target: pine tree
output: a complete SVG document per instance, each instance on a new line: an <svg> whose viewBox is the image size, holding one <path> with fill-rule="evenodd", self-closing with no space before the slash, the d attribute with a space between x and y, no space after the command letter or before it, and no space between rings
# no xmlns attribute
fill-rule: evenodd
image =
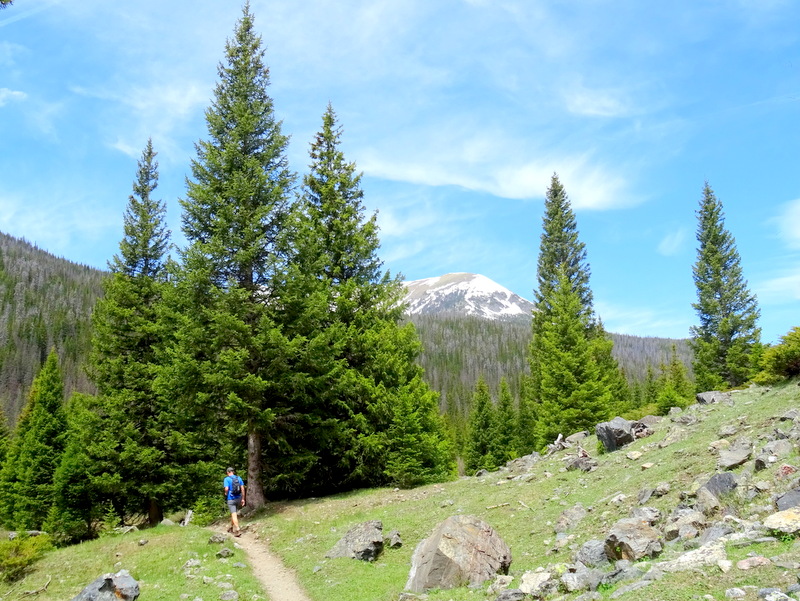
<svg viewBox="0 0 800 601"><path fill-rule="evenodd" d="M67 416L68 426L66 446L59 465L53 477L54 491L53 499L44 528L61 543L73 543L96 537L97 524L102 515L102 502L104 498L99 482L97 461L90 451L97 443L97 436L106 425L95 410L95 399L86 395L74 394L67 406Z"/></svg>
<svg viewBox="0 0 800 601"><path fill-rule="evenodd" d="M485 380L481 377L477 383L474 392L468 426L468 436L464 460L467 472L472 473L481 469L492 471L497 468L496 455L496 441L494 435L496 419L495 407Z"/></svg>
<svg viewBox="0 0 800 601"><path fill-rule="evenodd" d="M536 414L534 410L535 404L530 398L529 392L530 386L528 377L524 377L521 384L519 398L519 404L517 413L516 436L516 450L518 456L525 456L535 451L537 442L536 430L537 418Z"/></svg>
<svg viewBox="0 0 800 601"><path fill-rule="evenodd" d="M287 265L287 276L270 308L274 320L281 325L283 334L293 341L301 341L290 367L297 383L281 403L296 417L285 433L285 443L270 450L274 486L296 493L304 489L315 494L345 487L381 484L388 478L404 485L444 477L451 472L452 462L443 423L439 416L436 397L423 381L421 369L414 363L421 349L413 325L400 326L402 315L400 282L381 272L376 216L366 217L359 175L340 149L341 129L330 104L323 116L322 128L311 144L311 169L304 179L303 196L290 225L293 252Z"/></svg>
<svg viewBox="0 0 800 601"><path fill-rule="evenodd" d="M586 337L588 318L583 308L579 294L573 290L566 273L562 270L558 286L550 297L550 314L537 333L540 347L546 360L541 361L538 434L540 448L556 439L559 434L566 436L582 430L590 430L598 423L608 419L611 393L602 376L601 369L596 360L597 352L596 346L603 343L602 339Z"/></svg>
<svg viewBox="0 0 800 601"><path fill-rule="evenodd" d="M594 312L592 294L589 284L590 271L584 245L579 239L575 217L563 186L555 173L547 190L537 270L536 309L533 316L529 359L531 371L530 403L535 405L538 418L538 445L543 446L560 433L567 435L577 430L592 427L590 416L605 416L610 410L609 405L612 401L623 402L627 396L626 384L612 353L612 343ZM567 372L572 369L578 370L571 375Z"/></svg>
<svg viewBox="0 0 800 601"><path fill-rule="evenodd" d="M502 378L500 384L497 407L496 406L495 433L495 461L498 466L503 465L508 461L517 456L515 450L515 437L517 422L517 418L510 389L506 379Z"/></svg>
<svg viewBox="0 0 800 601"><path fill-rule="evenodd" d="M13 468L16 473L16 487L13 505L13 522L18 529L41 529L54 500L54 473L60 464L65 445L67 425L63 402L63 382L55 349L49 354L31 389L29 416L24 421L25 430L18 430L17 437L20 444L11 459L14 463Z"/></svg>
<svg viewBox="0 0 800 601"><path fill-rule="evenodd" d="M750 292L744 279L740 259L733 236L725 227L722 205L706 181L698 215L697 239L699 244L693 275L697 291L697 302L692 305L698 314L699 324L691 328L692 346L694 353L694 370L698 388L705 390L738 386L746 382L753 376L761 350L760 333L757 323L760 313L755 295Z"/></svg>
<svg viewBox="0 0 800 601"><path fill-rule="evenodd" d="M148 514L151 525L161 522L164 506L175 502L176 492L182 490L181 483L192 480L192 470L177 469L170 439L174 428L174 414L169 403L155 392L152 384L160 363L156 355L163 340L159 311L167 279L165 254L168 248L170 234L165 225L166 206L153 196L158 180L158 165L152 143L149 139L138 163L137 174L124 216L124 236L119 245L120 251L109 263L111 272L104 281L105 296L97 303L93 317L91 373L101 395L92 403L101 424L91 444L92 459L106 475L103 489L122 514Z"/></svg>
<svg viewBox="0 0 800 601"><path fill-rule="evenodd" d="M246 2L233 36L226 44L225 59L218 67L218 82L206 118L209 138L196 143L197 158L192 161L183 207L182 230L189 244L176 283L177 290L170 319L175 329L174 344L169 348L170 364L159 376L159 387L200 424L206 424L205 434L209 438L226 431L226 438L247 439L247 476L248 504L256 509L265 503L262 479L264 439L281 444L280 427L295 419L291 408L278 408L272 401L285 396L295 383L286 367L296 350L269 316L268 304L275 299L277 280L282 276L286 253L279 241L289 208L294 177L287 167L286 149L288 142L274 113L273 102L267 92L270 80L261 39L254 29L253 16Z"/></svg>

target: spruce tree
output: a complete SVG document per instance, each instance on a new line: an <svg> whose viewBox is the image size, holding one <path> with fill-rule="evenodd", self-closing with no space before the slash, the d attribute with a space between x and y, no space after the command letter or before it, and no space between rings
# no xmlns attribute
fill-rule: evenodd
<svg viewBox="0 0 800 601"><path fill-rule="evenodd" d="M496 458L497 452L496 440L494 436L496 419L495 407L488 387L482 376L478 381L475 388L468 425L468 435L464 460L466 469L469 474L481 469L492 471L498 467Z"/></svg>
<svg viewBox="0 0 800 601"><path fill-rule="evenodd" d="M612 353L612 342L594 313L592 293L589 284L590 273L585 246L579 239L575 216L563 186L554 173L546 195L537 271L536 307L532 321L532 337L528 352L531 371L528 403L535 405L538 422L536 436L540 446L549 443L554 435L571 433L594 425L587 422L591 416L606 415L610 410L608 404L614 401L623 403L628 394L626 384ZM579 370L570 377L565 371L574 367ZM582 398L587 404L586 408L579 407ZM606 403L601 409L597 403ZM560 401L563 411L557 406Z"/></svg>
<svg viewBox="0 0 800 601"><path fill-rule="evenodd" d="M697 236L698 243L697 260L693 268L693 275L697 293L697 302L692 305L699 317L699 324L691 328L691 342L694 355L694 371L698 389L707 390L738 386L746 382L753 376L761 349L760 332L757 323L760 313L755 295L751 293L743 276L740 258L732 235L725 227L722 205L706 181L697 215L698 219Z"/></svg>
<svg viewBox="0 0 800 601"><path fill-rule="evenodd" d="M573 288L563 269L557 285L550 298L550 313L537 333L540 347L546 360L541 361L538 426L539 447L543 447L557 438L559 434L566 436L582 430L592 430L596 424L608 419L611 391L603 379L601 369L596 360L597 351L596 346L603 343L602 339L587 337L588 317L583 308L579 294Z"/></svg>
<svg viewBox="0 0 800 601"><path fill-rule="evenodd" d="M274 445L269 454L275 488L318 493L347 487L381 484L388 478L403 485L447 477L453 463L435 395L424 382L415 361L421 349L412 325L401 326L402 314L400 281L381 271L376 215L366 216L356 165L346 160L340 146L342 131L330 104L323 116L322 127L310 147L310 172L304 177L302 198L287 229L293 238L285 277L270 307L272 317L289 339L300 342L290 366L297 384L282 402L296 417L285 431L285 445Z"/></svg>
<svg viewBox="0 0 800 601"><path fill-rule="evenodd" d="M262 481L264 439L280 442L280 427L296 420L291 408L277 408L272 399L280 399L295 385L285 365L297 352L270 317L267 305L276 299L278 279L282 276L286 253L279 240L287 215L294 178L287 165L286 149L288 142L274 113L273 102L267 92L270 78L261 39L256 32L249 4L245 4L232 38L227 41L224 61L218 66L218 81L210 107L206 111L208 138L196 143L197 158L192 161L183 208L182 229L189 245L183 255L183 265L177 276L177 292L171 318L176 338L168 352L171 365L159 376L159 385L200 424L207 424L205 435L211 440L231 428L230 437L243 442L246 436L248 505L256 509L265 503Z"/></svg>
<svg viewBox="0 0 800 601"><path fill-rule="evenodd" d="M170 234L165 224L166 208L164 202L153 197L158 181L158 165L152 143L149 139L138 163L136 177L124 216L124 235L119 245L120 250L109 263L110 273L104 281L104 297L97 303L93 316L93 335L90 371L100 394L93 404L101 424L87 451L105 476L98 485L122 514L147 514L151 524L160 523L165 506L174 505L183 484L193 480L192 470L179 466L174 447L175 414L169 402L154 391L153 384L160 362L157 353L163 341L159 312L167 282L166 257Z"/></svg>
<svg viewBox="0 0 800 601"><path fill-rule="evenodd" d="M60 464L66 441L67 424L63 396L63 382L55 349L48 356L31 389L29 416L19 422L26 428L17 432L18 447L12 458L16 483L15 498L13 504L13 523L19 529L41 529L54 502L54 473Z"/></svg>
<svg viewBox="0 0 800 601"><path fill-rule="evenodd" d="M523 377L520 388L516 428L516 452L517 456L525 456L535 451L537 442L536 435L536 431L537 417L535 411L535 405L530 398L528 391L530 386L528 377Z"/></svg>
<svg viewBox="0 0 800 601"><path fill-rule="evenodd" d="M512 396L507 380L503 377L501 379L497 405L496 409L495 432L495 459L498 466L503 465L508 461L517 456L515 450L515 438L517 422L517 418Z"/></svg>

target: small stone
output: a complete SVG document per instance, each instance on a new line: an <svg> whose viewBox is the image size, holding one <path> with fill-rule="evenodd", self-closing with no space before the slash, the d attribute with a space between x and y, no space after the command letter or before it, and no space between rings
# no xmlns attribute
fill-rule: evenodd
<svg viewBox="0 0 800 601"><path fill-rule="evenodd" d="M631 451L626 454L626 457L630 460L634 461L639 459L642 457L643 453L639 451Z"/></svg>
<svg viewBox="0 0 800 601"><path fill-rule="evenodd" d="M216 554L217 557L222 558L228 558L234 555L234 551L227 547L223 547L223 548L219 550Z"/></svg>
<svg viewBox="0 0 800 601"><path fill-rule="evenodd" d="M220 601L237 601L239 598L239 593L234 590L227 590L222 592L219 597Z"/></svg>
<svg viewBox="0 0 800 601"><path fill-rule="evenodd" d="M647 470L652 468L653 466L654 468L655 463L651 462L649 462L641 464L641 469L643 470Z"/></svg>
<svg viewBox="0 0 800 601"><path fill-rule="evenodd" d="M732 560L722 559L717 562L718 567L723 573L727 573L731 570L733 566Z"/></svg>
<svg viewBox="0 0 800 601"><path fill-rule="evenodd" d="M725 599L742 599L746 597L746 593L743 589L739 588L730 588L725 591Z"/></svg>
<svg viewBox="0 0 800 601"><path fill-rule="evenodd" d="M183 565L183 569L190 569L195 567L199 567L201 565L201 561L198 559L190 559Z"/></svg>
<svg viewBox="0 0 800 601"><path fill-rule="evenodd" d="M149 541L146 539L141 539L138 541L138 545L141 546L147 545Z"/></svg>
<svg viewBox="0 0 800 601"><path fill-rule="evenodd" d="M741 570L749 570L758 567L766 566L771 565L771 561L765 557L761 556L757 556L753 557L749 557L745 559L741 560L736 563L736 567Z"/></svg>

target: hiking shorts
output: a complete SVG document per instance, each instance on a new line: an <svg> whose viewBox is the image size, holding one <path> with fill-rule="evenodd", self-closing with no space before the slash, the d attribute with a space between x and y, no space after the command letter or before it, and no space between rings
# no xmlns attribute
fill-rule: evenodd
<svg viewBox="0 0 800 601"><path fill-rule="evenodd" d="M238 509L241 504L241 497L235 499L231 499L227 500L228 507L231 514L237 513Z"/></svg>

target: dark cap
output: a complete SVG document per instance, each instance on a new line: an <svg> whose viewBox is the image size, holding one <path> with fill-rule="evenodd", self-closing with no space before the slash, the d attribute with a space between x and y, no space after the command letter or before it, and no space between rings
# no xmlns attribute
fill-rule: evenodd
<svg viewBox="0 0 800 601"><path fill-rule="evenodd" d="M226 471L227 473L231 473L235 472L234 468L232 467L228 467Z"/></svg>

